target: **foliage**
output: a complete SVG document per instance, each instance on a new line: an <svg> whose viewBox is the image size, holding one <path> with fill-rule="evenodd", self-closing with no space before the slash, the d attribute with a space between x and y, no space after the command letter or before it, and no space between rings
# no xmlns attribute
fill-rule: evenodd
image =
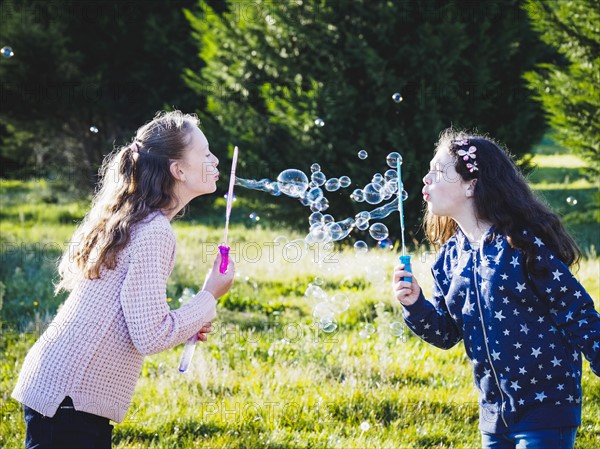
<svg viewBox="0 0 600 449"><path fill-rule="evenodd" d="M195 50L181 9L193 7L193 0L173 0L166 2L135 0L124 2L116 1L17 0L3 3L0 27L1 41L13 47L14 57L0 60L0 81L3 105L0 115L1 160L6 171L4 175L60 176L87 193L103 156L111 150L114 144L123 144L130 139L135 129L153 116L157 110L176 108L192 111L199 105L199 99L185 84L180 76L184 66L199 69L202 63L193 57Z"/></svg>
<svg viewBox="0 0 600 449"><path fill-rule="evenodd" d="M526 8L533 25L545 42L554 47L562 54L565 60L555 63L540 64L536 71L528 71L525 76L536 97L542 103L551 127L554 131L553 138L561 145L579 155L587 162L587 171L592 180L600 174L600 96L598 89L600 82L600 10L596 0L558 0L550 2L535 0L527 0Z"/></svg>
<svg viewBox="0 0 600 449"><path fill-rule="evenodd" d="M200 56L206 65L199 74L188 69L186 79L195 91L207 97L207 107L203 119L209 138L223 146L239 145L241 150L238 175L247 178L275 178L281 170L294 167L307 172L312 162L318 162L328 177L351 176L354 189L369 182L375 171L386 171L385 157L391 150L403 154L405 181L409 195L407 209L417 212L420 208L419 186L439 132L449 126L472 128L488 133L505 143L515 154L522 154L540 139L544 124L539 106L530 101L521 74L543 60L548 50L535 36L517 0L480 3L469 1L378 2L356 1L327 2L315 0L299 2L273 2L258 0L250 3L230 1L224 12L218 12L202 1L199 13L186 12L200 47ZM339 192L328 196L333 214L353 214L358 210ZM293 221L300 214L297 209L279 207ZM360 148L368 150L369 158L363 162L355 156ZM396 103L390 99L395 91L402 95L403 101ZM411 225L415 225L418 213L408 216ZM325 126L318 126L318 118L323 120Z"/></svg>

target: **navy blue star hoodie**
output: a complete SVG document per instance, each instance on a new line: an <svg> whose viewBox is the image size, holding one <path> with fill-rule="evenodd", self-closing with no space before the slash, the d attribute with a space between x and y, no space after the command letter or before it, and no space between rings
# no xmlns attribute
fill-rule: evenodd
<svg viewBox="0 0 600 449"><path fill-rule="evenodd" d="M480 429L491 434L567 426L578 426L581 422L581 392L582 352L589 361L592 371L600 376L600 317L589 295L568 269L539 238L525 234L534 244L536 252L536 265L543 273L539 275L527 275L524 269L525 259L522 251L509 245L506 237L491 229L482 239L478 249L473 247L460 229L443 246L432 268L434 279L433 297L430 303L422 294L414 304L403 307L405 321L412 331L424 340L440 348L449 349L462 339L468 356L472 364L475 383L479 391Z"/></svg>

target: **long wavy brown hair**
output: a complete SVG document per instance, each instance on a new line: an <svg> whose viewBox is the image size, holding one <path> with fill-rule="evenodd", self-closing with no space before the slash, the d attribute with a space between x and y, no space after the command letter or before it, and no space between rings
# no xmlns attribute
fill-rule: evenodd
<svg viewBox="0 0 600 449"><path fill-rule="evenodd" d="M157 113L154 119L139 128L131 144L116 149L106 157L99 171L99 182L90 209L76 231L59 264L60 281L56 286L56 291L71 290L81 278L96 279L100 277L102 268L115 269L118 254L129 242L132 227L153 212L159 210L167 212L178 207L178 200L174 194L175 181L170 170L171 161L182 159L186 148L190 141L190 132L200 124L196 116L176 111Z"/></svg>
<svg viewBox="0 0 600 449"><path fill-rule="evenodd" d="M450 128L442 132L435 151L446 151L455 157L455 169L464 181L477 179L474 189L474 201L477 218L492 223L497 231L506 235L511 246L521 249L525 253L526 268L528 272L536 273L533 242L522 234L524 229L542 239L547 246L555 252L558 258L568 266L579 263L581 253L576 243L564 227L559 216L555 213L534 194L523 175L513 161L509 152L490 138ZM454 235L458 227L457 223L450 217L432 215L426 208L423 225L428 240L438 248ZM476 159L478 170L470 171L465 162L457 153L460 149L465 150L472 145L477 148ZM468 145L464 146L456 143L468 139Z"/></svg>

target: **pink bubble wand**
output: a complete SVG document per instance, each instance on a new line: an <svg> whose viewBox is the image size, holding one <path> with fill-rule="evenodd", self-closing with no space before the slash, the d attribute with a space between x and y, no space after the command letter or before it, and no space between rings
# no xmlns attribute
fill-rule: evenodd
<svg viewBox="0 0 600 449"><path fill-rule="evenodd" d="M233 199L233 192L235 181L235 176L238 154L238 147L235 145L233 155L229 187L227 196L226 217L223 244L218 247L221 255L221 259L219 268L219 272L223 274L227 271L229 260L229 254L230 248L227 244L229 222ZM182 373L187 372L193 356L198 338L197 332L187 340L181 357L178 370Z"/></svg>

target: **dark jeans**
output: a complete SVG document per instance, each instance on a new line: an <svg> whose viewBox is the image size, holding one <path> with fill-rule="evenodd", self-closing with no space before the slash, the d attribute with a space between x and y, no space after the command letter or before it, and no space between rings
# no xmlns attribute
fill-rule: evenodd
<svg viewBox="0 0 600 449"><path fill-rule="evenodd" d="M53 417L45 417L31 408L24 406L24 416L26 427L25 449L111 449L111 436L113 427L108 419L92 414L74 410L71 398L67 396L61 404Z"/></svg>
<svg viewBox="0 0 600 449"><path fill-rule="evenodd" d="M576 437L577 427L562 427L564 428L544 429L494 435L482 432L482 445L483 449L573 449Z"/></svg>

